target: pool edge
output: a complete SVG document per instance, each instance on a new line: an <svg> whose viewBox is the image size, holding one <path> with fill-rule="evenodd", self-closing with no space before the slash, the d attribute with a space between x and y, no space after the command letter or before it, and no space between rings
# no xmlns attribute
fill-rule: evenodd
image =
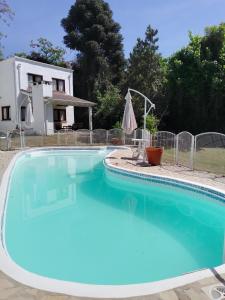
<svg viewBox="0 0 225 300"><path fill-rule="evenodd" d="M201 279L213 276L212 272L208 269L203 270L163 280L148 283L125 285L100 285L76 283L58 280L53 279L34 274L22 268L13 261L7 252L7 250L4 246L3 232L4 226L3 222L6 203L6 198L12 170L18 158L29 152L55 150L83 150L81 149L92 150L106 148L113 150L105 157L104 162L106 168L110 168L117 170L124 171L125 175L129 173L141 174L171 180L171 177L169 177L142 172L133 171L120 167L112 165L108 160L115 150L123 147L47 147L35 148L18 152L12 159L9 164L2 177L0 188L0 210L1 232L0 255L0 269L11 278L25 285L31 286L31 287L51 292L65 294L79 297L100 298L124 298L129 297L151 295L191 283ZM177 178L173 179L183 183L195 185L197 187L204 187L213 191L222 193L225 197L225 192L203 184L197 184L193 182L185 180L178 180ZM225 264L215 268L218 272L225 271Z"/></svg>

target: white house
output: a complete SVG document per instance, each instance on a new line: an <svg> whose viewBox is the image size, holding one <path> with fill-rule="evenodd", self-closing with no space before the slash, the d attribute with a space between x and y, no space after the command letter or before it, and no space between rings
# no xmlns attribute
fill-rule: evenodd
<svg viewBox="0 0 225 300"><path fill-rule="evenodd" d="M16 56L0 62L0 131L12 130L16 128L28 129L40 134L53 134L56 130L74 125L74 107L86 107L89 111L89 129L92 130L92 107L95 103L74 97L73 96L73 71L69 69L34 61ZM33 115L33 119L29 125L27 121L28 115L28 104L31 103Z"/></svg>

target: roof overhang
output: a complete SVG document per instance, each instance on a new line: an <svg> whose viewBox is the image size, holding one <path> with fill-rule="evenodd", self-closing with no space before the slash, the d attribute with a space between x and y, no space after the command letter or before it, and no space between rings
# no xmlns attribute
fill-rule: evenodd
<svg viewBox="0 0 225 300"><path fill-rule="evenodd" d="M91 107L96 105L96 103L89 101L76 97L71 96L61 92L53 92L53 93L52 97L45 97L44 100L46 102L51 103L56 106L65 106L84 107ZM31 89L26 89L28 90L20 89L21 93L24 95L32 97Z"/></svg>
<svg viewBox="0 0 225 300"><path fill-rule="evenodd" d="M79 107L91 107L95 105L97 105L93 102L89 101L79 98L64 94L65 93L54 92L52 98L45 98L45 102L46 101L49 103L51 103L56 106L59 105Z"/></svg>

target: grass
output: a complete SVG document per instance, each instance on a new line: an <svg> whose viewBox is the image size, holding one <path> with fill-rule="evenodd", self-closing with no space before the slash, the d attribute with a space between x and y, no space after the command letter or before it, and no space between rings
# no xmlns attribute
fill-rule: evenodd
<svg viewBox="0 0 225 300"><path fill-rule="evenodd" d="M201 149L197 151L194 157L194 169L199 170L211 172L218 174L225 175L225 148L201 148Z"/></svg>
<svg viewBox="0 0 225 300"><path fill-rule="evenodd" d="M175 162L175 148L171 148L169 149L164 149L163 155L162 158L162 163L167 163L174 164Z"/></svg>
<svg viewBox="0 0 225 300"><path fill-rule="evenodd" d="M194 155L194 162L193 162L195 170L211 172L216 174L225 175L225 148L200 148ZM179 152L178 155L178 163L183 166L190 167L190 152L186 151L188 152ZM162 162L165 163L175 163L174 151L176 150L172 149L164 149L163 157Z"/></svg>

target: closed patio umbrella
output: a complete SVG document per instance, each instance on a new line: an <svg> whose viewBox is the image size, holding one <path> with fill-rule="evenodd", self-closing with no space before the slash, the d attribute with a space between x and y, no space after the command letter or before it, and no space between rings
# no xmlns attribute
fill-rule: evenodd
<svg viewBox="0 0 225 300"><path fill-rule="evenodd" d="M34 121L34 119L32 111L31 101L30 100L27 106L26 113L26 125L30 126Z"/></svg>
<svg viewBox="0 0 225 300"><path fill-rule="evenodd" d="M125 97L126 103L124 111L122 124L122 128L126 134L131 134L137 127L136 119L135 117L133 108L131 100L132 98L130 93L129 90Z"/></svg>

